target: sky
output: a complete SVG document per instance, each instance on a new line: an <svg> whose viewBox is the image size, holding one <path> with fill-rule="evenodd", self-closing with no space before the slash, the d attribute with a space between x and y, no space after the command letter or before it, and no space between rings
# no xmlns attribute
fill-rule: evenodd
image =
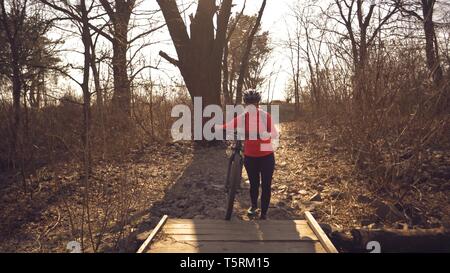
<svg viewBox="0 0 450 273"><path fill-rule="evenodd" d="M264 75L273 74L271 78L267 80L265 85L261 87L264 98L268 99L269 81L270 87L271 98L284 100L284 93L289 76L287 72L289 64L289 62L281 47L275 45L280 43L287 35L285 19L289 11L289 5L293 4L296 0L268 0L261 23L263 31L269 31L273 48L269 62L263 72ZM167 83L173 83L174 79L179 82L181 81L181 76L178 69L159 57L158 53L161 49L166 52L171 56L176 57L176 53L167 29L165 26L162 30L152 34L144 40L155 44L146 47L140 51L140 56L149 64L155 65L158 64L158 70L152 69L151 74L152 79L160 79ZM72 50L80 51L81 46L80 42L80 38L75 35L70 36L66 33L56 31L52 36L57 37L63 35L65 43L62 47L63 51L62 55L64 61L73 65L80 64L82 57L79 53L69 52ZM142 15L138 16L136 22L143 25L142 27L134 30L131 37L145 29L148 29L148 22L151 17L156 26L158 21L162 22L162 15L159 11L156 15ZM147 14L151 11L159 10L158 5L155 0L142 0L137 9L137 13L142 14ZM244 14L249 15L253 15L257 14L263 0L247 0ZM235 5L232 10L233 13L241 12L244 0L233 0ZM196 6L194 3L182 16L187 22L189 26L189 14L194 13ZM177 0L181 10L183 6L187 6L192 0ZM129 55L132 56L136 48L145 41L136 42L134 47L130 49ZM149 70L144 70L141 74L142 77L148 78L150 74ZM81 76L77 71L72 71L72 75L81 80ZM72 83L72 88L77 94L77 85ZM106 46L108 41L103 41Z"/></svg>
<svg viewBox="0 0 450 273"><path fill-rule="evenodd" d="M268 31L273 49L268 63L263 71L263 75L270 75L261 89L264 99L268 100L268 90L270 90L271 99L278 100L284 100L289 80L290 61L288 57L286 48L281 45L288 39L288 26L292 27L294 21L290 7L305 0L268 0L261 23L263 31ZM182 79L179 70L158 55L161 50L176 58L177 56L167 28L165 27L135 43L129 51L129 57L133 56L137 48L145 42L151 44L140 50L138 55L133 60L132 67L141 67L147 65L158 66L158 69L145 70L136 77L150 78L159 81L161 85L182 84ZM132 37L150 28L149 23L158 27L164 20L156 0L140 0L135 12L137 15L133 23L141 26L134 29L130 35ZM65 63L69 63L74 66L81 65L83 59L79 52L82 47L78 33L70 36L67 32L56 30L51 33L52 38L63 37L64 43L61 47L61 56ZM189 15L195 13L197 0L177 0L181 10L185 10L181 17L185 19L185 24L189 27ZM263 0L247 0L244 15L256 15L261 5ZM244 0L234 0L232 12L235 14L241 11ZM109 41L100 40L99 48L105 48L110 51L111 47ZM70 85L73 92L81 94L79 87L71 81ZM81 80L81 75L79 71L74 70L70 72L73 77ZM67 89L67 81L61 81L59 86L64 93ZM321 0L315 2L324 8L331 0ZM301 69L306 70L306 63L301 63ZM381 0L375 0L376 4ZM101 71L107 71L104 67ZM435 18L439 15L437 11ZM70 24L67 20L65 24ZM435 9L439 11L440 7Z"/></svg>

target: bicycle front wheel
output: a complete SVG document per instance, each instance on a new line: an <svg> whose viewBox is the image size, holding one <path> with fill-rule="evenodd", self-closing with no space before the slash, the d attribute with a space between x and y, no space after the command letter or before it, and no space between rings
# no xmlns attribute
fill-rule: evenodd
<svg viewBox="0 0 450 273"><path fill-rule="evenodd" d="M236 154L232 163L231 170L230 178L230 182L228 192L227 209L226 213L225 220L230 220L232 215L237 188L240 183L241 178L242 174L242 159L240 155Z"/></svg>

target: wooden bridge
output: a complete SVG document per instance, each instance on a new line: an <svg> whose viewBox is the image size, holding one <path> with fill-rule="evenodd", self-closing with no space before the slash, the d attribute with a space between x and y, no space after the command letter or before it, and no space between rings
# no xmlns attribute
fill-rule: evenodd
<svg viewBox="0 0 450 273"><path fill-rule="evenodd" d="M179 219L170 219L164 216L139 249L137 253L337 253L337 250L310 213L306 211L305 216L306 220L279 220L245 221L205 220Z"/></svg>

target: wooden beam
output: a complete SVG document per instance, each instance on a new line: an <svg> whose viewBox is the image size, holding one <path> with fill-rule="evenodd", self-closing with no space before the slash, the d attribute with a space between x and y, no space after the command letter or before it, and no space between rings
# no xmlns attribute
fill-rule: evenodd
<svg viewBox="0 0 450 273"><path fill-rule="evenodd" d="M328 237L324 232L313 216L309 211L305 211L305 216L311 228L319 239L325 249L328 253L338 253L337 249L335 247Z"/></svg>
<svg viewBox="0 0 450 273"><path fill-rule="evenodd" d="M159 231L161 230L168 218L168 215L164 215L159 222L157 226L153 230L149 236L141 246L138 250L137 253L143 253L145 250L150 244Z"/></svg>

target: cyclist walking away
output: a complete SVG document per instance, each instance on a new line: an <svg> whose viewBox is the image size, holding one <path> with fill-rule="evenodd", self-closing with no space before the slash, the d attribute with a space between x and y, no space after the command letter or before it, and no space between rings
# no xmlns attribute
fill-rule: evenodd
<svg viewBox="0 0 450 273"><path fill-rule="evenodd" d="M272 144L272 140L278 138L278 133L272 121L270 114L260 108L259 105L261 98L261 94L255 90L251 89L244 92L243 97L246 108L245 112L224 125L217 126L218 130L242 129L245 131L244 152L244 165L247 172L250 183L250 192L251 206L247 212L250 217L254 217L257 213L259 192L261 187L261 210L260 219L266 219L271 197L271 187L275 164L274 150ZM245 128L237 128L241 126Z"/></svg>

